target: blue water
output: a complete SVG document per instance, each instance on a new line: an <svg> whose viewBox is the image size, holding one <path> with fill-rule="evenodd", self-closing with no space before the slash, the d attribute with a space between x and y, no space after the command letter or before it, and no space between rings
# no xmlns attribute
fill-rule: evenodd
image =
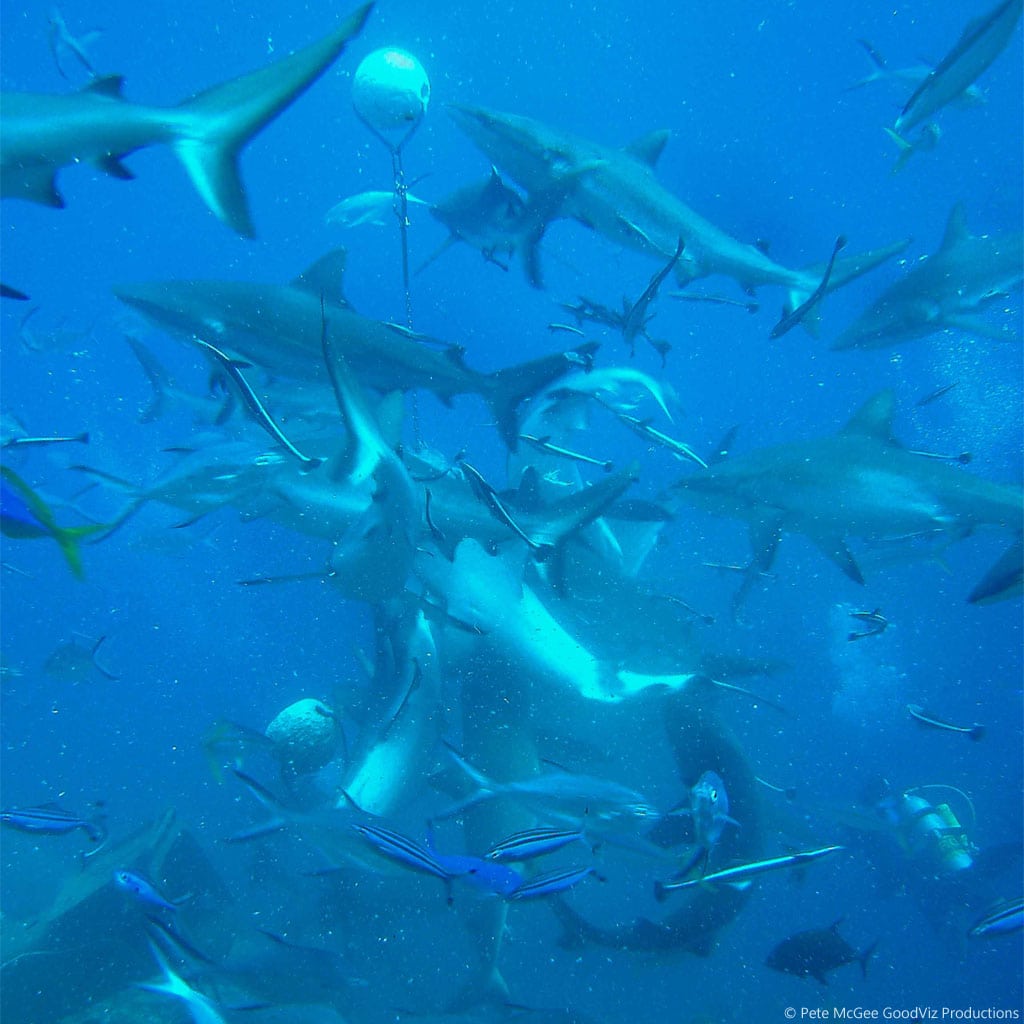
<svg viewBox="0 0 1024 1024"><path fill-rule="evenodd" d="M772 257L793 268L824 261L840 233L854 252L913 237L904 256L827 298L820 339L798 330L770 343L782 291L762 288L760 311L659 299L654 333L673 343L666 365L643 343L632 360L618 335L593 328L600 366L633 365L671 385L680 401L673 432L704 453L737 424L736 452L834 433L872 393L890 387L897 395L896 435L911 448L972 454L968 473L1011 485L1022 481L1020 290L1006 298L1011 340L947 333L881 351L830 352L828 345L886 285L939 245L951 207L962 201L973 234L1019 231L1023 219L1021 29L981 80L984 104L941 111L942 141L894 175L895 147L885 135L910 89L885 82L845 91L871 69L857 39L868 39L895 67L940 59L986 3L539 4L382 2L336 66L246 149L241 166L259 238L241 240L209 214L167 148L144 149L126 160L138 180L121 183L86 165L61 171L62 212L10 201L2 209L2 279L32 295L32 302L2 304L2 405L34 434L90 432L89 449L6 452L4 460L44 494L103 518L119 501L66 468L81 460L142 483L170 464L166 448L197 443L197 430L183 411L140 425L148 387L123 340L129 318L110 292L115 283L182 278L288 281L330 247L348 246L347 298L360 313L387 321L405 318L397 234L391 225L343 232L324 223L326 211L346 195L391 187L390 157L353 114L348 90L358 61L377 46L397 45L416 53L432 77L432 105L403 157L416 194L433 201L489 172L487 162L444 112L451 101L515 111L613 147L663 127L673 131L657 177L684 202L738 239L770 241ZM740 700L717 705L760 777L801 793L794 805L763 790L766 853L780 853L785 842L847 842L849 851L813 867L801 884L780 876L761 884L706 958L557 945L558 929L545 906L513 907L501 963L515 1003L572 1009L598 1020L779 1021L784 1008L1021 1009L1021 936L979 943L965 931L991 900L1021 895L1022 626L1020 598L975 608L964 597L1009 541L998 531L965 538L937 560L897 561L869 572L859 588L801 536L784 538L769 583L753 592L737 625L728 611L736 581L701 565L748 558L744 527L685 507L667 528L645 578L714 616L717 647L780 663L774 674L746 682L789 708L785 717ZM240 578L321 570L328 546L226 508L183 532L177 512L152 505L105 544L85 547L86 582L74 581L54 544L3 541L3 806L57 802L80 811L99 800L116 839L172 806L230 887L238 935L255 924L343 954L352 978L365 981L353 1019L393 1019L397 1008L432 1009L464 978L465 906L446 907L441 889L378 887L378 914L338 906L285 839L263 849L222 843L261 812L235 784L213 779L199 743L211 723L227 717L261 730L282 707L306 695L336 703L362 686L357 652L374 646L369 611L314 582L243 590ZM553 351L568 338L545 329L581 293L613 306L640 293L658 264L562 220L544 238L545 292L458 245L411 283L415 329L463 344L472 366L488 370ZM133 4L110 1L64 9L71 31L103 30L89 50L100 71L123 73L131 100L166 106L307 44L333 27L337 5ZM940 883L887 832L862 832L808 811L809 805L853 808L865 787L882 776L898 791L940 784L970 796L945 793L978 851L1017 850L962 890ZM31 837L4 830L0 878L5 930L35 916L78 869L84 838ZM838 920L854 948L880 942L865 981L855 964L834 973L829 989L764 968L767 953L786 936ZM45 41L49 4L6 4L0 14L4 90L65 91ZM482 402L466 396L449 408L421 395L417 414L424 441L501 474L502 450ZM589 438L591 450L642 460L640 493L649 497L683 473L678 463L603 422ZM675 779L637 730L623 729L610 759L673 804L697 778ZM42 666L73 635L106 639L102 662L121 678L57 678ZM115 999L155 971L138 952L79 988L74 1002ZM206 378L191 349L148 327L145 341L196 392ZM605 920L637 916L613 878L569 899ZM984 741L917 728L903 709L921 702L954 722L986 724ZM442 228L414 209L408 240L415 266L445 238ZM851 611L880 609L892 624L882 635L850 644ZM81 946L138 923L98 914L82 926ZM28 1020L61 1020L71 1010L58 998L36 1000ZM733 281L711 278L695 288L742 299ZM920 397L955 379L957 386L939 401L917 408ZM21 344L27 305L40 352ZM389 961L386 946L406 942L413 953Z"/></svg>

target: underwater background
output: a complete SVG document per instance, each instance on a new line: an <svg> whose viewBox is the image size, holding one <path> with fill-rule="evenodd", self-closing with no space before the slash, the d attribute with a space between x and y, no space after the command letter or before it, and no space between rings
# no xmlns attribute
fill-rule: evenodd
<svg viewBox="0 0 1024 1024"><path fill-rule="evenodd" d="M782 290L760 289L759 310L658 298L655 333L672 344L666 360L642 343L632 356L616 332L585 324L600 366L629 365L665 382L679 399L672 431L706 454L736 425L735 453L834 433L877 391L896 392L895 435L912 449L971 455L968 473L1013 486L1022 482L1022 351L1019 289L1005 299L1006 341L958 330L879 350L830 351L829 344L884 288L938 246L955 203L975 235L1019 232L1023 215L1021 30L979 81L984 103L941 110L941 140L893 174L897 150L886 134L909 89L887 81L848 89L872 70L860 38L897 66L939 61L985 4L895 3L418 3L383 0L335 66L247 148L240 161L258 238L240 239L208 212L166 146L141 150L126 160L137 180L123 183L88 165L62 170L63 211L7 201L0 222L3 279L32 297L2 305L2 407L34 435L89 433L89 444L4 452L8 464L61 511L65 502L104 522L122 499L67 469L84 462L141 485L170 464L169 448L203 443L187 409L139 423L152 394L124 338L140 336L177 378L202 394L207 370L195 352L128 312L111 293L115 284L183 278L287 282L330 248L348 248L345 296L362 315L397 322L405 317L398 233L392 221L343 231L324 217L342 197L392 186L390 155L353 113L349 88L358 61L381 45L415 53L431 77L431 107L403 154L413 193L431 202L488 173L490 165L445 112L446 103L475 104L526 115L610 147L661 129L672 129L656 175L669 191L737 239L770 241L772 258L795 268L824 262L838 234L857 252L912 238L904 254L826 298L818 339L800 329L771 341ZM856 586L802 536L785 536L769 580L751 591L738 622L730 620L735 575L705 566L749 557L744 525L683 506L666 526L643 578L716 620L717 646L776 663L772 674L743 682L787 711L739 698L716 704L758 777L798 797L762 791L768 855L784 852L776 833L808 846L839 842L848 848L797 878L777 874L761 882L708 956L561 945L559 923L542 902L511 908L501 966L515 1005L569 1008L583 1020L775 1021L786 1007L1021 1008L1021 935L978 941L965 933L994 900L1020 897L1022 821L1022 623L1020 598L975 607L965 597L1006 546L1006 534L980 531L933 558L884 560ZM338 710L366 684L357 652L373 646L371 612L317 581L244 588L238 580L320 571L328 545L226 507L179 531L180 513L152 503L103 544L83 546L85 581L73 578L55 544L3 540L2 806L58 804L84 814L98 801L113 842L172 808L226 888L233 928L260 927L341 954L353 994L334 1006L343 1019L406 1019L398 1011L437 1012L459 979L463 908L427 882L380 884L357 907L340 897L287 837L234 846L224 842L262 813L236 782L213 773L201 740L225 719L260 730L292 701L314 696ZM547 329L580 294L614 305L643 291L657 264L567 219L551 225L540 248L546 287L532 289L517 264L506 272L459 244L411 279L415 330L462 344L469 364L487 371L575 344ZM88 53L101 72L123 74L131 100L167 106L318 39L350 12L343 4L67 3L61 11L72 33L101 28ZM157 974L131 909L112 898L74 921L74 934L34 963L5 964L5 1020L100 1020L98 1005L132 1019L186 1019L179 1005L129 988ZM971 886L947 886L888 830L860 828L855 812L883 778L898 792L936 785L980 856ZM0 871L5 946L79 870L85 836L33 836L3 829ZM5 3L0 11L3 89L47 94L85 85L86 75L71 61L64 82L46 45L50 5ZM500 480L505 454L482 402L463 395L450 408L421 392L405 438L469 459ZM865 978L855 964L830 976L830 986L769 971L763 961L782 939L838 921L857 952L878 941ZM670 457L603 421L588 436L588 451L642 465L638 494L651 498L685 472ZM666 777L641 734L625 732L616 755L670 807L694 781ZM407 238L415 267L445 239L445 230L414 205ZM986 725L983 741L919 726L905 711L913 702L955 723ZM596 914L622 909L613 878L564 897ZM883 633L851 643L852 612L880 610L890 623ZM698 288L744 300L734 282L713 278ZM106 677L80 655L100 637ZM101 971L81 953L100 942L109 967ZM14 973L39 966L43 987ZM394 962L385 948L410 929ZM941 400L917 401L955 381ZM559 733L557 707L544 730ZM187 871L171 887L188 893Z"/></svg>

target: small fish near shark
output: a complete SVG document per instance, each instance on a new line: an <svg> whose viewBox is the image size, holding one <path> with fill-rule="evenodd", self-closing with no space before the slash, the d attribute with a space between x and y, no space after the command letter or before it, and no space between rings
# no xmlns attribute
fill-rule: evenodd
<svg viewBox="0 0 1024 1024"><path fill-rule="evenodd" d="M848 964L856 962L861 966L862 977L866 978L868 964L877 946L877 941L858 953L839 933L841 918L827 928L809 930L798 933L778 944L771 952L766 961L766 966L777 971L801 977L812 977L824 986L829 986L828 973Z"/></svg>
<svg viewBox="0 0 1024 1024"><path fill-rule="evenodd" d="M106 841L107 835L106 827L100 818L87 818L68 811L54 802L38 806L25 808L9 808L0 812L0 824L25 833L40 835L65 835L80 829L85 832L91 842L97 845L92 853L97 851Z"/></svg>
<svg viewBox="0 0 1024 1024"><path fill-rule="evenodd" d="M9 467L0 465L0 531L4 536L18 540L51 539L57 543L73 575L80 580L84 578L80 546L83 540L109 530L105 524L90 524L72 527L58 525L52 510L43 498Z"/></svg>
<svg viewBox="0 0 1024 1024"><path fill-rule="evenodd" d="M0 106L0 198L20 198L55 208L65 205L56 183L57 172L74 163L92 163L113 177L126 180L134 176L122 160L132 152L156 144L168 144L184 166L198 194L216 217L241 235L251 237L255 232L237 166L237 155L252 138L320 78L361 31L373 6L367 3L321 41L261 69L207 90L174 108L149 107L128 102L122 95L123 79L119 76L98 77L82 90L66 96L4 92Z"/></svg>

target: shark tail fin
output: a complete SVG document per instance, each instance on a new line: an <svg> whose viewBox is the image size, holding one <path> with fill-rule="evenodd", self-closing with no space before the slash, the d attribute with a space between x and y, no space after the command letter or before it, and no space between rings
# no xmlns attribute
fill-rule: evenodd
<svg viewBox="0 0 1024 1024"><path fill-rule="evenodd" d="M214 87L178 106L179 122L176 126L172 147L208 208L221 220L243 236L253 237L254 229L237 165L238 154L255 135L309 88L342 53L347 43L361 31L373 4L365 4L332 33L323 39L266 67Z"/></svg>
<svg viewBox="0 0 1024 1024"><path fill-rule="evenodd" d="M829 294L876 268L886 261L902 252L910 245L911 239L905 238L881 247L863 252L836 256L825 289L825 294ZM807 281L806 285L795 286L788 291L783 310L784 316L797 309L810 298L819 283L826 268L825 263L817 263L801 269L801 273ZM816 307L810 310L800 321L805 330L813 337L818 337L820 330L820 314Z"/></svg>
<svg viewBox="0 0 1024 1024"><path fill-rule="evenodd" d="M510 450L516 450L519 429L517 411L519 405L573 369L591 367L594 354L598 347L597 343L588 343L570 351L546 356L527 362L514 365L483 376L481 390L493 413L499 430Z"/></svg>

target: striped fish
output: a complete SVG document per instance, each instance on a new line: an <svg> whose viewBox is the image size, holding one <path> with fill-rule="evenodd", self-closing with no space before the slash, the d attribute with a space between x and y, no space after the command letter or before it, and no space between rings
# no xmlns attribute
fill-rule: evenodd
<svg viewBox="0 0 1024 1024"><path fill-rule="evenodd" d="M514 862L523 861L554 852L576 841L587 842L582 830L572 830L544 827L539 827L514 833L496 844L485 855L486 859L499 862Z"/></svg>
<svg viewBox="0 0 1024 1024"><path fill-rule="evenodd" d="M80 829L85 830L92 842L103 842L106 837L106 831L99 822L83 818L52 803L40 806L20 809L13 808L0 812L0 823L22 832L52 835L61 835Z"/></svg>
<svg viewBox="0 0 1024 1024"><path fill-rule="evenodd" d="M1000 903L994 906L969 929L968 935L972 937L985 937L1009 934L1021 930L1024 925L1024 899L1018 898Z"/></svg>
<svg viewBox="0 0 1024 1024"><path fill-rule="evenodd" d="M351 827L361 835L376 849L385 856L413 870L434 876L446 882L452 877L425 846L401 834L379 826L368 824L355 824Z"/></svg>
<svg viewBox="0 0 1024 1024"><path fill-rule="evenodd" d="M510 894L508 898L514 901L536 898L563 892L573 887L589 875L594 873L594 869L591 867L579 868L555 871L537 876L519 887Z"/></svg>

